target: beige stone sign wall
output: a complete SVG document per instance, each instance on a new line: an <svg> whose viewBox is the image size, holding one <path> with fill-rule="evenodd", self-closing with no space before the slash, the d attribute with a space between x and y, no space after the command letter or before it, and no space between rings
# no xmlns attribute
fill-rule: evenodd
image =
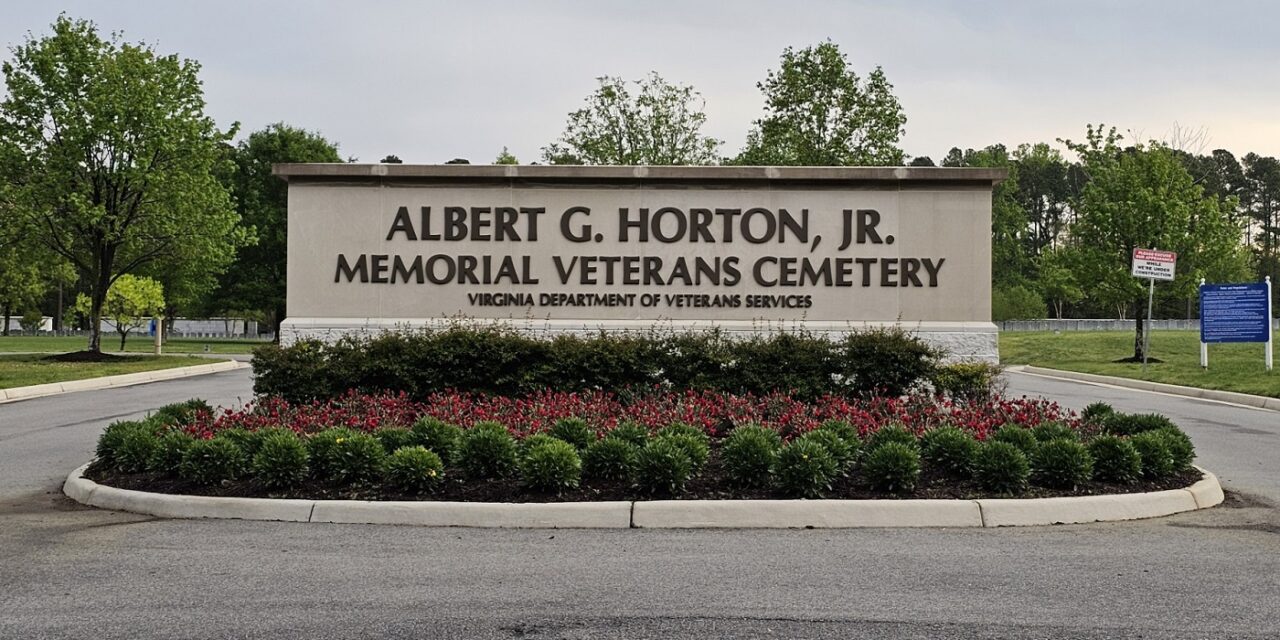
<svg viewBox="0 0 1280 640"><path fill-rule="evenodd" d="M872 325L899 324L947 346L960 357L994 357L994 327L990 322L990 187L1003 176L994 170L953 169L666 167L500 167L364 165L280 165L276 172L289 180L288 313L283 339L439 323L458 318L503 322L539 331L721 327L731 331L790 329L840 333Z"/></svg>

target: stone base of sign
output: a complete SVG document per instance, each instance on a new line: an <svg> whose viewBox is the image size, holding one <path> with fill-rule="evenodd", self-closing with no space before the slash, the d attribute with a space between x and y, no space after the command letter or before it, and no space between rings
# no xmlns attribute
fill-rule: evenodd
<svg viewBox="0 0 1280 640"><path fill-rule="evenodd" d="M991 322L919 322L915 323L857 322L842 323L793 321L780 322L678 321L642 321L608 320L577 321L518 318L500 320L452 318L444 319L388 319L370 318L358 321L347 318L289 318L282 323L280 335L281 344L288 345L307 338L333 342L344 336L371 337L387 331L409 331L428 328L439 328L460 324L488 324L508 327L531 335L550 336L565 334L591 335L600 332L673 332L700 331L717 328L731 336L744 336L783 331L803 332L835 339L854 332L892 326L897 326L918 336L929 344L944 350L949 361L980 361L998 363L998 329Z"/></svg>

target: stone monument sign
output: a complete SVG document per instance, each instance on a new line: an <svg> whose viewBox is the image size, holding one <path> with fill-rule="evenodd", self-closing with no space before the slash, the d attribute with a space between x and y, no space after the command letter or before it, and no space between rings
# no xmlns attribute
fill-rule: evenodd
<svg viewBox="0 0 1280 640"><path fill-rule="evenodd" d="M276 165L274 173L289 181L288 212L287 305L282 341L435 325L463 319L501 323L532 332L720 328L731 333L788 330L838 334L876 326L898 325L948 349L955 358L996 358L996 329L990 320L991 190L1006 175L1001 169L769 167L616 167L310 164Z"/></svg>

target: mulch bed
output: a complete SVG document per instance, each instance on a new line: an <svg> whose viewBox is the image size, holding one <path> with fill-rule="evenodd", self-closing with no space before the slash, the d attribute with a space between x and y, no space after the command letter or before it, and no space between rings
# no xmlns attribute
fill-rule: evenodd
<svg viewBox="0 0 1280 640"><path fill-rule="evenodd" d="M373 487L334 487L318 482L290 491L269 490L252 478L206 487L155 473L123 474L90 466L85 476L101 484L118 488L161 493L229 497L320 499L497 502L535 503L658 499L672 498L642 493L623 481L585 480L580 488L558 494L534 492L523 487L517 479L473 480L463 477L460 471L448 469L441 484L428 494L406 495ZM970 499L1010 497L984 492L969 481L957 481L940 474L923 471L918 488L911 493L889 495L871 490L855 470L850 476L837 480L825 497L840 499ZM1191 470L1160 481L1143 480L1127 485L1093 482L1070 491L1031 487L1015 498L1035 498L1134 493L1187 488L1202 478L1201 471ZM682 499L783 499L791 497L772 490L745 490L729 486L714 454L700 475L690 480L685 491L674 498Z"/></svg>

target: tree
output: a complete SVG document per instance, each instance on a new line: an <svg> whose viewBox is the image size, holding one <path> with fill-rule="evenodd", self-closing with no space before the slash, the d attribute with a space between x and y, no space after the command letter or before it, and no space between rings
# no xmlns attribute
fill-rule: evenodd
<svg viewBox="0 0 1280 640"><path fill-rule="evenodd" d="M504 146L501 153L496 158L493 164L498 165L518 165L519 163L518 159L508 151L508 147Z"/></svg>
<svg viewBox="0 0 1280 640"><path fill-rule="evenodd" d="M1024 237L1028 256L1034 258L1058 246L1061 233L1066 227L1065 213L1068 207L1069 187L1067 177L1069 166L1059 152L1045 143L1020 145L1013 153L1013 163L1017 166L1018 182L1014 196L1025 213L1029 228Z"/></svg>
<svg viewBox="0 0 1280 640"><path fill-rule="evenodd" d="M934 167L935 165L934 161L928 156L918 156L911 159L907 166L930 167Z"/></svg>
<svg viewBox="0 0 1280 640"><path fill-rule="evenodd" d="M1049 249L1037 256L1037 278L1036 282L1042 297L1052 305L1056 318L1062 319L1064 305L1077 303L1084 298L1084 292L1080 285L1073 268L1073 257L1067 249Z"/></svg>
<svg viewBox="0 0 1280 640"><path fill-rule="evenodd" d="M646 77L631 84L617 77L600 77L598 89L585 99L586 106L569 114L565 130L559 140L543 148L544 159L551 164L626 165L716 165L722 141L701 134L701 129L706 120L703 97L690 86L668 83L654 71Z"/></svg>
<svg viewBox="0 0 1280 640"><path fill-rule="evenodd" d="M38 262L32 258L32 252L16 246L6 250L0 247L0 312L3 316L3 325L2 334L6 336L10 335L10 317L15 311L23 312L35 306L48 289L48 284Z"/></svg>
<svg viewBox="0 0 1280 640"><path fill-rule="evenodd" d="M1273 157L1264 157L1250 152L1243 158L1245 185L1242 192L1245 211L1254 224L1255 233L1250 244L1255 253L1258 277L1271 276L1273 281L1280 281L1280 161Z"/></svg>
<svg viewBox="0 0 1280 640"><path fill-rule="evenodd" d="M1143 359L1144 311L1147 300L1146 283L1130 275L1132 251L1136 248L1153 248L1178 252L1178 268L1175 281L1162 287L1171 295L1184 299L1194 291L1200 277L1222 281L1242 276L1246 266L1239 242L1239 230L1231 226L1229 213L1235 202L1224 202L1203 192L1170 149L1157 142L1121 149L1119 136L1113 127L1109 131L1089 126L1084 143L1063 142L1080 157L1081 166L1090 178L1073 204L1079 215L1071 230L1077 257L1076 277L1088 284L1089 296L1106 304L1134 304L1136 323L1133 360Z"/></svg>
<svg viewBox="0 0 1280 640"><path fill-rule="evenodd" d="M279 326L286 316L287 184L271 174L273 163L342 162L337 146L317 133L282 123L275 123L251 134L237 145L233 154L236 170L229 180L243 225L256 234L257 244L241 248L232 267L223 274L216 292L208 305L214 311L224 314L232 310L256 312L273 326L278 335Z"/></svg>
<svg viewBox="0 0 1280 640"><path fill-rule="evenodd" d="M905 156L897 144L904 132L906 117L881 68L877 66L864 81L858 76L836 44L828 41L797 51L788 46L782 54L779 71L769 70L765 80L756 85L765 96L765 116L756 121L741 155L734 161L738 164L843 166L858 165L901 165Z"/></svg>
<svg viewBox="0 0 1280 640"><path fill-rule="evenodd" d="M471 164L470 161L464 158L454 158L444 163L450 165L455 165L459 164L463 165L467 165Z"/></svg>
<svg viewBox="0 0 1280 640"><path fill-rule="evenodd" d="M392 155L388 155L379 161L380 163L387 164L401 164L404 162L397 156L393 154Z"/></svg>
<svg viewBox="0 0 1280 640"><path fill-rule="evenodd" d="M143 326L149 318L160 314L164 307L163 289L159 283L149 278L125 274L116 279L110 288L101 311L102 316L112 323L120 337L120 350L124 351L127 337L130 332ZM76 311L92 318L91 300L83 294L77 296Z"/></svg>
<svg viewBox="0 0 1280 640"><path fill-rule="evenodd" d="M51 35L13 48L13 60L2 65L9 96L0 105L0 169L13 186L14 207L36 239L73 265L88 293L91 334L88 350L100 353L99 321L109 288L121 277L178 255L199 265L201 271L218 272L231 262L236 247L246 241L228 193L214 176L222 144L231 137L205 115L197 62L155 52L150 46L101 39L92 23L59 16Z"/></svg>
<svg viewBox="0 0 1280 640"><path fill-rule="evenodd" d="M1028 230L1027 215L1018 197L1020 182L1019 166L1011 159L1006 147L1002 144L992 144L980 150L952 148L943 160L943 167L1006 167L1009 172L1007 178L993 188L992 197L992 283L995 288L1026 287L1034 277L1034 264L1025 251L1025 236ZM1014 298L1024 299L1037 295L1028 288L1027 292L1018 292Z"/></svg>

